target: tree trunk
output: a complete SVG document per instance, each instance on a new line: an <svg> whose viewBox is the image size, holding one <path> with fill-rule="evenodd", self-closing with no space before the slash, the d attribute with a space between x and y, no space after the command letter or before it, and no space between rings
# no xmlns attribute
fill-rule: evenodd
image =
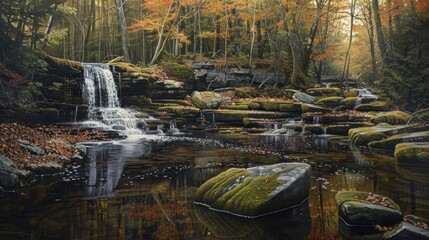
<svg viewBox="0 0 429 240"><path fill-rule="evenodd" d="M130 62L130 59L128 51L129 46L128 41L128 33L125 16L124 9L123 4L124 6L123 0L116 0L116 5L118 14L118 18L120 22L121 39L122 47L122 51L126 62Z"/></svg>
<svg viewBox="0 0 429 240"><path fill-rule="evenodd" d="M383 62L388 62L390 59L389 55L384 38L384 37L382 29L382 25L380 15L378 0L372 0L372 5L374 17L378 45L381 56Z"/></svg>

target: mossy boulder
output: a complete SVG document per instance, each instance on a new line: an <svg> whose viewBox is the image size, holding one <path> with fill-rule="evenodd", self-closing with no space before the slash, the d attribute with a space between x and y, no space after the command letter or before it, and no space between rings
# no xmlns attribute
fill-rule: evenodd
<svg viewBox="0 0 429 240"><path fill-rule="evenodd" d="M350 139L355 146L364 146L368 144L370 142L381 140L386 138L393 134L398 133L405 132L409 129L408 128L407 126L401 126L381 125L377 125L379 126L369 127L365 127L350 129L348 134Z"/></svg>
<svg viewBox="0 0 429 240"><path fill-rule="evenodd" d="M210 109L217 108L219 105L223 100L222 96L219 94L214 92L208 91L204 91L200 92L198 91L194 91L191 96L192 102L194 105L200 109Z"/></svg>
<svg viewBox="0 0 429 240"><path fill-rule="evenodd" d="M311 174L311 168L308 164L302 163L281 163L279 164L246 168L232 168L206 181L203 185L199 187L195 195L195 201L209 206L215 209L238 215L252 217L256 217L279 211L280 210L293 207L298 205L308 198Z"/></svg>
<svg viewBox="0 0 429 240"><path fill-rule="evenodd" d="M323 112L328 113L326 112L331 112L331 110L325 107L317 105L311 104L301 104L301 110L303 113L312 112Z"/></svg>
<svg viewBox="0 0 429 240"><path fill-rule="evenodd" d="M421 161L429 163L429 142L417 142L415 143L400 143L395 146L395 150L394 154L397 161L407 163L411 163L417 160L417 161Z"/></svg>
<svg viewBox="0 0 429 240"><path fill-rule="evenodd" d="M365 104L361 104L355 107L355 110L360 111L387 111L389 110L389 106L388 102L382 101L376 101L374 102Z"/></svg>
<svg viewBox="0 0 429 240"><path fill-rule="evenodd" d="M399 206L387 197L365 192L338 192L335 198L338 208L338 213L340 220L346 223L347 225L355 227L369 227L373 228L377 225L384 227L391 227L401 222L403 217Z"/></svg>
<svg viewBox="0 0 429 240"><path fill-rule="evenodd" d="M301 104L297 103L283 103L279 105L279 111L284 112L302 112L302 109Z"/></svg>
<svg viewBox="0 0 429 240"><path fill-rule="evenodd" d="M341 97L326 97L328 98L323 98L316 102L316 104L320 104L325 105L329 107L336 107L340 105L343 100L343 98Z"/></svg>
<svg viewBox="0 0 429 240"><path fill-rule="evenodd" d="M412 117L410 114L400 111L390 111L392 112L383 113L375 116L370 119L370 122L375 123L387 123L391 125L396 125L407 124L407 123L410 119Z"/></svg>
<svg viewBox="0 0 429 240"><path fill-rule="evenodd" d="M306 93L311 95L314 96L323 96L327 97L332 96L337 96L341 94L341 89L339 88L311 88L306 90Z"/></svg>
<svg viewBox="0 0 429 240"><path fill-rule="evenodd" d="M162 67L169 77L171 77L179 81L188 82L195 82L195 78L193 68L185 64L181 64L173 62L161 62L160 65Z"/></svg>
<svg viewBox="0 0 429 240"><path fill-rule="evenodd" d="M356 89L351 89L347 91L344 93L344 96L348 98L351 97L358 97L359 95L359 91Z"/></svg>
<svg viewBox="0 0 429 240"><path fill-rule="evenodd" d="M394 150L396 145L400 143L407 142L425 142L429 141L429 131L425 131L423 132L405 133L391 136L385 139L370 142L368 145L370 148L375 149L389 150L393 151Z"/></svg>
<svg viewBox="0 0 429 240"><path fill-rule="evenodd" d="M311 104L315 102L316 100L316 98L312 96L305 93L300 92L296 92L298 93L293 94L293 99L298 102Z"/></svg>

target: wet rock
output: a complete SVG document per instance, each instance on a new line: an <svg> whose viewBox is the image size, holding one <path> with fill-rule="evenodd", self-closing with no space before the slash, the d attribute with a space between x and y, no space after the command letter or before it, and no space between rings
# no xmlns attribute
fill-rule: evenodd
<svg viewBox="0 0 429 240"><path fill-rule="evenodd" d="M25 140L18 140L18 143L19 141L21 147L27 149L31 154L36 155L45 155L45 150L40 147L36 145L31 144L29 141Z"/></svg>
<svg viewBox="0 0 429 240"><path fill-rule="evenodd" d="M76 154L72 156L71 160L74 162L77 162L85 160L84 159L81 155L77 154Z"/></svg>
<svg viewBox="0 0 429 240"><path fill-rule="evenodd" d="M298 205L308 198L310 183L311 168L308 164L302 163L280 163L280 164L261 166L249 168L232 168L205 182L197 191L195 197L195 201L202 203L219 210L234 214L252 217L256 217L271 213Z"/></svg>
<svg viewBox="0 0 429 240"><path fill-rule="evenodd" d="M283 95L288 98L292 99L294 94L297 93L301 92L300 91L292 89L286 89L282 90Z"/></svg>
<svg viewBox="0 0 429 240"><path fill-rule="evenodd" d="M8 171L3 170L5 169L0 168L0 187L4 188L5 189L14 189L19 183L19 179L17 175Z"/></svg>
<svg viewBox="0 0 429 240"><path fill-rule="evenodd" d="M396 125L407 124L407 123L410 119L412 117L410 114L400 111L392 111L390 112L379 114L371 118L370 121L373 123L387 123L391 125Z"/></svg>
<svg viewBox="0 0 429 240"><path fill-rule="evenodd" d="M114 125L113 124L112 129L121 131L125 131L126 129L126 127L122 125Z"/></svg>
<svg viewBox="0 0 429 240"><path fill-rule="evenodd" d="M5 165L13 168L17 168L16 164L13 161L6 157L2 155L0 155L0 165Z"/></svg>
<svg viewBox="0 0 429 240"><path fill-rule="evenodd" d="M401 224L390 231L386 232L383 238L385 240L403 240L407 239L420 240L425 240L429 239L429 230L415 225L413 224L420 223L426 224L427 227L429 223L427 220L417 217L418 216L407 215L404 219L408 220L401 223Z"/></svg>
<svg viewBox="0 0 429 240"><path fill-rule="evenodd" d="M313 96L327 96L325 97L332 96L337 96L342 93L340 88L311 88L306 90L307 94L309 94Z"/></svg>
<svg viewBox="0 0 429 240"><path fill-rule="evenodd" d="M368 145L370 148L377 149L388 150L392 151L394 150L396 145L400 143L407 142L425 142L429 141L429 131L425 131L423 132L405 133L391 136L385 139L370 142Z"/></svg>
<svg viewBox="0 0 429 240"><path fill-rule="evenodd" d="M298 102L311 104L315 102L316 100L316 98L310 95L309 95L305 93L299 92L294 94L293 95L293 99Z"/></svg>
<svg viewBox="0 0 429 240"><path fill-rule="evenodd" d="M387 111L389 110L389 106L387 102L381 101L378 101L374 102L366 104L361 104L355 107L355 110L360 111Z"/></svg>
<svg viewBox="0 0 429 240"><path fill-rule="evenodd" d="M340 220L351 227L366 227L375 229L374 226L378 225L384 227L388 227L393 226L401 222L403 217L400 208L389 198L379 195L375 195L365 192L340 192L335 196L338 207L338 212Z"/></svg>
<svg viewBox="0 0 429 240"><path fill-rule="evenodd" d="M59 158L59 162L63 164L67 164L71 163L71 160L65 156L64 155L60 155Z"/></svg>
<svg viewBox="0 0 429 240"><path fill-rule="evenodd" d="M412 127L408 126L401 126L381 125L382 124L372 127L364 127L360 128L350 129L348 134L350 139L355 146L364 146L371 142L381 140L386 138L392 135L412 131Z"/></svg>
<svg viewBox="0 0 429 240"><path fill-rule="evenodd" d="M27 170L36 175L52 175L60 173L63 169L62 166L59 165L55 163L43 163L39 164L26 164L28 165L24 168Z"/></svg>
<svg viewBox="0 0 429 240"><path fill-rule="evenodd" d="M78 150L80 155L85 156L87 153L87 149L85 145L81 144L77 144L75 147L76 150Z"/></svg>
<svg viewBox="0 0 429 240"><path fill-rule="evenodd" d="M323 112L328 113L326 112L331 112L331 110L327 108L321 106L310 104L301 104L302 111L303 113L310 112Z"/></svg>
<svg viewBox="0 0 429 240"><path fill-rule="evenodd" d="M208 91L200 92L195 90L192 94L192 103L197 107L200 109L210 109L217 108L222 101L224 101L224 100L220 94L214 92Z"/></svg>
<svg viewBox="0 0 429 240"><path fill-rule="evenodd" d="M429 142L418 142L416 143L401 143L396 145L395 148L395 157L399 163L400 162L408 163L416 161L421 161L429 163Z"/></svg>

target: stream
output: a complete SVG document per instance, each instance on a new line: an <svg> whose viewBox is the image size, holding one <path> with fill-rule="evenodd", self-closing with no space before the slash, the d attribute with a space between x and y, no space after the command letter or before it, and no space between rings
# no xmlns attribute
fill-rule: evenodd
<svg viewBox="0 0 429 240"><path fill-rule="evenodd" d="M160 136L148 135L132 136L125 140L85 143L88 148L88 155L84 163L72 165L63 176L38 178L24 189L5 195L0 201L1 207L0 232L1 239L211 239L340 239L335 194L342 190L355 190L373 192L391 197L399 206L405 214L414 214L425 218L429 218L429 195L427 167L408 165L397 165L393 157L366 152L346 146L335 146L327 143L326 138L320 137L291 136L231 135L194 133L180 136ZM309 163L312 168L312 179L309 199L298 207L257 219L246 219L219 213L193 204L193 194L198 187L210 178L231 167L245 167L293 161Z"/></svg>

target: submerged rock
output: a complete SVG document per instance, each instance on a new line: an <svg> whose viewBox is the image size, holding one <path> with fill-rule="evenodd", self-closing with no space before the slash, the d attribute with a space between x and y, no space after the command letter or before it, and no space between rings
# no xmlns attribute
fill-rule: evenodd
<svg viewBox="0 0 429 240"><path fill-rule="evenodd" d="M194 105L200 109L210 109L217 108L219 105L223 100L222 96L219 94L214 92L208 91L198 92L200 91L194 91L192 94L191 98Z"/></svg>
<svg viewBox="0 0 429 240"><path fill-rule="evenodd" d="M410 119L412 117L410 114L400 111L390 111L392 112L383 113L375 116L370 119L371 122L374 123L387 123L391 125L396 125L407 124L407 123Z"/></svg>
<svg viewBox="0 0 429 240"><path fill-rule="evenodd" d="M407 221L402 222L400 225L389 231L384 235L383 239L388 240L404 240L408 239L419 240L425 240L429 239L429 230L422 227L422 225L428 226L429 222L426 220L412 215L408 215L403 218Z"/></svg>
<svg viewBox="0 0 429 240"><path fill-rule="evenodd" d="M4 156L0 156L0 186L4 189L13 189L19 184L20 180L26 177L26 173L17 169L17 166L8 158Z"/></svg>
<svg viewBox="0 0 429 240"><path fill-rule="evenodd" d="M298 93L293 94L293 99L298 102L311 104L315 102L316 98L312 96L305 93L300 92L296 92Z"/></svg>
<svg viewBox="0 0 429 240"><path fill-rule="evenodd" d="M401 143L396 145L395 148L395 158L400 162L413 162L417 160L419 161L423 161L429 163L429 142L418 142L414 143Z"/></svg>
<svg viewBox="0 0 429 240"><path fill-rule="evenodd" d="M338 207L338 213L340 220L350 227L366 227L375 229L376 225L383 227L388 227L396 225L402 221L402 214L400 208L389 198L379 195L363 192L340 192L335 196Z"/></svg>
<svg viewBox="0 0 429 240"><path fill-rule="evenodd" d="M196 192L195 199L196 203L202 203L218 210L238 215L252 217L256 217L275 212L298 205L308 198L310 184L311 168L308 164L302 163L282 163L278 164L248 168L232 168L205 182Z"/></svg>

